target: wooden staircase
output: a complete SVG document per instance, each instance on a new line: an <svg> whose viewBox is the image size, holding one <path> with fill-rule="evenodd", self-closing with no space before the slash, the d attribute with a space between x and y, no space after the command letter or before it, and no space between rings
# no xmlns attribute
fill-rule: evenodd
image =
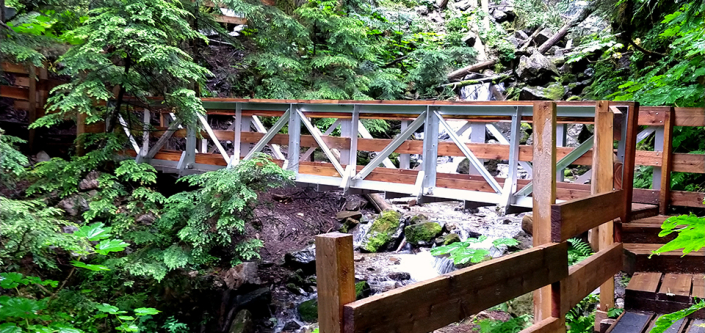
<svg viewBox="0 0 705 333"><path fill-rule="evenodd" d="M646 208L634 213L632 222L622 224L622 239L624 243L624 271L633 275L625 291L625 313L616 320L605 332L612 333L648 333L653 327L655 322L661 315L688 308L698 299L705 299L705 250L694 252L684 256L680 250L652 256L653 251L675 238L674 234L664 237L659 237L661 226L670 216L650 214L654 211ZM671 333L705 333L705 311L701 310L678 322L665 332Z"/></svg>

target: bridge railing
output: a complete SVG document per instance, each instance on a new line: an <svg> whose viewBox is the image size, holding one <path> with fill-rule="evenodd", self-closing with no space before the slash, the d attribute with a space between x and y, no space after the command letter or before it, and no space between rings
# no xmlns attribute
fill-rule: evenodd
<svg viewBox="0 0 705 333"><path fill-rule="evenodd" d="M593 158L593 194L588 197L556 204L556 115L554 102L536 103L534 114L533 179L534 248L485 262L428 280L419 282L360 300L355 300L353 248L351 235L335 233L318 236L316 241L319 323L322 333L389 332L429 332L462 320L476 313L534 290L535 324L523 332L565 332L565 314L599 286L601 293L600 314L605 317L607 309L614 307L614 275L622 268L622 244L614 241L614 220L623 217L628 208L625 191L614 188L613 113L604 102L598 102L595 120L597 130ZM566 241L590 229L598 239L597 253L580 263L569 267Z"/></svg>

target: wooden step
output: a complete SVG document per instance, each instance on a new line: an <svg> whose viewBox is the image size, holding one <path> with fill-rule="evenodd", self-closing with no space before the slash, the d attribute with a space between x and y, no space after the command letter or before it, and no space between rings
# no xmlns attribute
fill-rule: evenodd
<svg viewBox="0 0 705 333"><path fill-rule="evenodd" d="M632 209L630 217L631 221L637 220L643 218L655 216L659 214L658 206L656 205L636 203L632 203Z"/></svg>
<svg viewBox="0 0 705 333"><path fill-rule="evenodd" d="M701 295L705 294L705 275L701 274L680 274L668 273L664 274L657 272L637 272L632 277L628 285L625 290L625 309L632 311L641 311L657 313L669 313L681 310L690 307ZM705 311L698 311L689 317L694 318L701 319L705 318Z"/></svg>
<svg viewBox="0 0 705 333"><path fill-rule="evenodd" d="M662 231L661 227L664 221L671 216L658 215L639 219L631 222L622 224L622 239L624 243L641 243L664 244L674 239L677 235L675 232L665 237L659 237L659 233Z"/></svg>
<svg viewBox="0 0 705 333"><path fill-rule="evenodd" d="M650 258L653 252L662 246L662 244L624 243L624 271L630 274L637 272L687 273L705 273L705 249L692 252L684 256L681 250L667 252L659 255L654 255Z"/></svg>

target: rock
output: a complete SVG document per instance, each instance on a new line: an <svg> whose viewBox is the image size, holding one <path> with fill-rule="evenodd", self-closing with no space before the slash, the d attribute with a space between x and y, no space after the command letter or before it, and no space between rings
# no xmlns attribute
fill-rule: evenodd
<svg viewBox="0 0 705 333"><path fill-rule="evenodd" d="M409 273L405 272L392 272L388 274L388 278L392 280L399 281L406 281L411 279L411 277Z"/></svg>
<svg viewBox="0 0 705 333"><path fill-rule="evenodd" d="M524 87L520 92L519 100L561 100L566 93L566 89L559 83L554 83L545 88L543 87Z"/></svg>
<svg viewBox="0 0 705 333"><path fill-rule="evenodd" d="M302 295L305 293L303 289L297 286L296 284L292 283L287 283L285 286L286 289L292 293L296 295Z"/></svg>
<svg viewBox="0 0 705 333"><path fill-rule="evenodd" d="M45 151L41 151L36 154L35 159L36 163L42 162L46 162L51 160L51 158Z"/></svg>
<svg viewBox="0 0 705 333"><path fill-rule="evenodd" d="M520 30L516 30L514 36L515 38L524 42L529 39L529 37L524 31Z"/></svg>
<svg viewBox="0 0 705 333"><path fill-rule="evenodd" d="M455 6L458 10L463 11L465 11L471 8L474 8L475 3L472 3L474 2L470 0L466 0L455 4Z"/></svg>
<svg viewBox="0 0 705 333"><path fill-rule="evenodd" d="M453 243L460 242L461 240L459 235L454 233L450 233L438 238L440 239L440 245L448 245Z"/></svg>
<svg viewBox="0 0 705 333"><path fill-rule="evenodd" d="M237 295L236 301L238 308L247 309L252 313L259 314L269 314L269 306L271 302L271 292L269 287L262 287L242 295Z"/></svg>
<svg viewBox="0 0 705 333"><path fill-rule="evenodd" d="M403 232L403 225L400 220L401 214L392 210L388 210L381 213L379 217L373 222L361 245L361 250L369 252L378 252L392 249L396 247L400 241L400 237Z"/></svg>
<svg viewBox="0 0 705 333"><path fill-rule="evenodd" d="M293 268L300 268L306 271L310 271L311 272L315 271L315 245L311 245L301 250L295 251L285 254L285 263L289 266Z"/></svg>
<svg viewBox="0 0 705 333"><path fill-rule="evenodd" d="M231 333L254 333L254 325L253 325L251 312L245 309L238 312L235 317L231 323L230 328L228 332Z"/></svg>
<svg viewBox="0 0 705 333"><path fill-rule="evenodd" d="M293 332L297 330L302 327L299 324L294 321L289 321L283 326L282 330L286 332Z"/></svg>
<svg viewBox="0 0 705 333"><path fill-rule="evenodd" d="M354 261L356 262L360 262L364 261L365 258L364 257L360 255L356 255L355 257L354 255Z"/></svg>
<svg viewBox="0 0 705 333"><path fill-rule="evenodd" d="M361 222L357 220L352 218L347 218L343 224L340 229L341 232L346 233L355 228L355 227Z"/></svg>
<svg viewBox="0 0 705 333"><path fill-rule="evenodd" d="M554 35L553 31L549 28L544 28L534 39L534 40L538 46L542 45L543 44L547 41Z"/></svg>
<svg viewBox="0 0 705 333"><path fill-rule="evenodd" d="M509 20L509 17L506 12L497 9L493 9L495 10L492 10L491 15L495 22L500 23L505 22Z"/></svg>
<svg viewBox="0 0 705 333"><path fill-rule="evenodd" d="M361 196L352 195L347 197L346 196L346 200L344 209L348 211L357 211L364 207L367 202L367 201L360 197Z"/></svg>
<svg viewBox="0 0 705 333"><path fill-rule="evenodd" d="M225 274L223 278L225 282L227 287L232 290L236 290L237 289L244 284L252 284L257 285L261 284L258 274L257 264L253 262L245 262L229 269Z"/></svg>
<svg viewBox="0 0 705 333"><path fill-rule="evenodd" d="M541 85L549 82L552 80L552 76L558 76L559 74L557 67L546 57L538 52L533 52L530 57L522 56L517 69L516 72L519 78L530 84L537 85Z"/></svg>
<svg viewBox="0 0 705 333"><path fill-rule="evenodd" d="M506 39L516 48L520 47L523 43L524 42L520 40L513 36L510 36Z"/></svg>
<svg viewBox="0 0 705 333"><path fill-rule="evenodd" d="M318 322L318 308L317 299L312 299L307 301L303 302L297 306L297 310L299 315L299 317L302 321L309 322Z"/></svg>
<svg viewBox="0 0 705 333"><path fill-rule="evenodd" d="M438 235L442 233L442 226L435 222L425 222L407 226L405 229L405 235L408 243L414 245L426 244L430 244Z"/></svg>
<svg viewBox="0 0 705 333"><path fill-rule="evenodd" d="M150 225L156 220L156 216L152 213L151 212L149 213L140 215L136 218L136 222L146 225Z"/></svg>
<svg viewBox="0 0 705 333"><path fill-rule="evenodd" d="M362 217L362 213L358 211L341 211L337 213L336 214L336 218L340 221L344 221L349 218L353 219L358 220Z"/></svg>
<svg viewBox="0 0 705 333"><path fill-rule="evenodd" d="M527 214L522 217L522 230L529 235L533 235L533 219L531 214Z"/></svg>
<svg viewBox="0 0 705 333"><path fill-rule="evenodd" d="M79 230L79 228L75 226L66 226L62 227L62 233L72 234L77 231Z"/></svg>
<svg viewBox="0 0 705 333"><path fill-rule="evenodd" d="M418 6L414 8L414 9L418 15L423 16L428 15L429 11L430 10L426 7L428 6Z"/></svg>
<svg viewBox="0 0 705 333"><path fill-rule="evenodd" d="M75 194L66 198L65 198L58 203L56 207L60 208L67 212L71 216L76 216L84 212L89 210L89 206L88 202L84 196L80 194Z"/></svg>
<svg viewBox="0 0 705 333"><path fill-rule="evenodd" d="M88 173L85 178L80 181L79 186L79 190L83 191L94 190L92 189L97 189L99 186L98 178L101 176L100 172L94 170Z"/></svg>
<svg viewBox="0 0 705 333"><path fill-rule="evenodd" d="M477 39L477 35L475 33L471 32L467 32L461 39L461 40L466 46L473 47L475 44Z"/></svg>
<svg viewBox="0 0 705 333"><path fill-rule="evenodd" d="M426 215L422 214L418 214L410 218L408 222L409 225L412 225L425 222L428 222L428 218Z"/></svg>

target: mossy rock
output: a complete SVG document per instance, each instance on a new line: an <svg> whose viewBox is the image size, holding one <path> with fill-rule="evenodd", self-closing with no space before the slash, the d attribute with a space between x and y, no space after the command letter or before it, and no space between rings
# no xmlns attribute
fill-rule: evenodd
<svg viewBox="0 0 705 333"><path fill-rule="evenodd" d="M450 233L441 237L440 237L442 241L442 245L448 245L453 243L460 242L461 240L459 235L454 233Z"/></svg>
<svg viewBox="0 0 705 333"><path fill-rule="evenodd" d="M381 213L379 217L374 221L362 245L362 249L369 252L378 252L385 249L394 239L397 232L400 228L401 222L400 223L401 213L392 210L388 210Z"/></svg>
<svg viewBox="0 0 705 333"><path fill-rule="evenodd" d="M435 222L425 222L417 224L408 226L405 229L405 234L407 241L411 244L428 244L436 238L442 231L441 225Z"/></svg>
<svg viewBox="0 0 705 333"><path fill-rule="evenodd" d="M307 322L313 323L318 321L318 308L317 299L312 299L301 303L298 305L297 309L301 320Z"/></svg>
<svg viewBox="0 0 705 333"><path fill-rule="evenodd" d="M428 222L428 218L426 215L422 214L418 214L410 218L409 223L411 225L417 224L419 223Z"/></svg>

